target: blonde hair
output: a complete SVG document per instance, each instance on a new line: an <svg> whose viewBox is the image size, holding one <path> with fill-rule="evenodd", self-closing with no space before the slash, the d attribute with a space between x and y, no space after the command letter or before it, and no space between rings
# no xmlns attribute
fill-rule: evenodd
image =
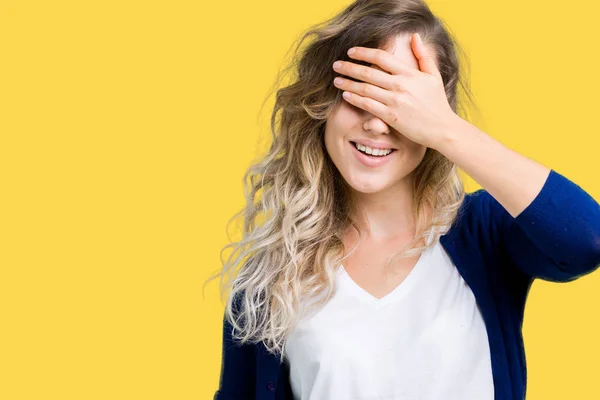
<svg viewBox="0 0 600 400"><path fill-rule="evenodd" d="M457 89L461 86L469 101L473 103L469 89L460 73L457 52L460 48L440 19L434 16L426 4L419 0L360 0L353 3L329 20L313 26L299 39L290 65L279 74L275 85L276 89L286 72L294 72L292 83L277 90L276 100L271 116L272 143L265 157L248 168L244 176L244 189L247 205L229 220L228 224L238 217L243 217L242 240L226 245L221 252L222 268L205 283L220 276L221 298L229 291L224 316L233 329L232 337L244 343L263 342L268 351L282 356L286 339L300 317L301 300L320 297L310 308L313 312L323 306L335 292L335 271L343 260L345 251L341 235L351 227L360 233L357 223L350 214L355 205L348 186L328 155L323 142L324 127L328 117L341 102L341 91L331 84L335 73L330 66L337 59L349 60L345 51L352 46L380 47L397 34L418 32L426 44L434 49L449 103L458 115ZM415 236L406 248L390 257L390 265L402 258L420 255L426 248L417 245L434 230L436 239L449 229L465 196L464 187L456 166L438 151L428 148L422 161L414 171ZM233 251L223 263L223 252L230 247ZM301 49L302 44L311 36L315 39ZM357 64L369 65L363 61L351 60Z"/></svg>

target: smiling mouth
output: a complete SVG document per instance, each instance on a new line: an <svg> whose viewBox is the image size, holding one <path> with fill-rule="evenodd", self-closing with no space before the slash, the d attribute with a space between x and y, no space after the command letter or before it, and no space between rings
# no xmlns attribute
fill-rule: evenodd
<svg viewBox="0 0 600 400"><path fill-rule="evenodd" d="M397 150L395 149L389 149L384 152L381 151L377 149L372 150L376 153L374 154L370 154L358 148L356 142L350 141L350 143L354 146L356 150L367 156L375 158L380 158L385 157L391 154Z"/></svg>

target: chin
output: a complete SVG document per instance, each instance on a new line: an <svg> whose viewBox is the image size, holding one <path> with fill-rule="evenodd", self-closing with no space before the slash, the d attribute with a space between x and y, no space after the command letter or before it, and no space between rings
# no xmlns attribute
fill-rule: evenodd
<svg viewBox="0 0 600 400"><path fill-rule="evenodd" d="M346 181L349 186L354 190L361 193L368 194L377 193L382 191L388 188L394 184L388 180L382 179L373 179L373 177L364 177L364 179L351 179Z"/></svg>

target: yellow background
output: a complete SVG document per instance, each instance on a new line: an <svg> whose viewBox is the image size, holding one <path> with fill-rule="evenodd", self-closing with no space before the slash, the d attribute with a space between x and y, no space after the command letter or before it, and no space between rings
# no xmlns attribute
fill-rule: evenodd
<svg viewBox="0 0 600 400"><path fill-rule="evenodd" d="M217 388L220 368L223 303L219 302L217 281L213 281L202 296L202 282L220 266L219 251L227 242L225 224L243 204L242 176L248 164L265 150L271 98L260 119L257 113L292 41L310 25L333 15L348 2L313 0L291 1L54 1L1 1L0 12L0 186L1 190L0 285L0 399L209 399ZM473 91L482 116L475 124L510 147L562 173L600 200L598 106L600 79L597 73L598 3L589 1L572 8L545 1L438 0L427 2L449 25L470 56ZM600 398L598 379L600 352L600 271L565 285L536 280L530 293L524 326L528 366L528 400ZM468 192L481 187L467 176Z"/></svg>

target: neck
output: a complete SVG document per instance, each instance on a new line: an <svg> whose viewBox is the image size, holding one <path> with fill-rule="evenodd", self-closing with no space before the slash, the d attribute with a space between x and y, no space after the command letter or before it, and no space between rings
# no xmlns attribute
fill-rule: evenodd
<svg viewBox="0 0 600 400"><path fill-rule="evenodd" d="M416 231L416 224L415 217L413 213L414 202L413 197L412 182L407 181L386 190L375 193L354 193L356 209L354 213L354 217L358 224L362 235L367 238L374 239L387 239L401 235L414 234Z"/></svg>

